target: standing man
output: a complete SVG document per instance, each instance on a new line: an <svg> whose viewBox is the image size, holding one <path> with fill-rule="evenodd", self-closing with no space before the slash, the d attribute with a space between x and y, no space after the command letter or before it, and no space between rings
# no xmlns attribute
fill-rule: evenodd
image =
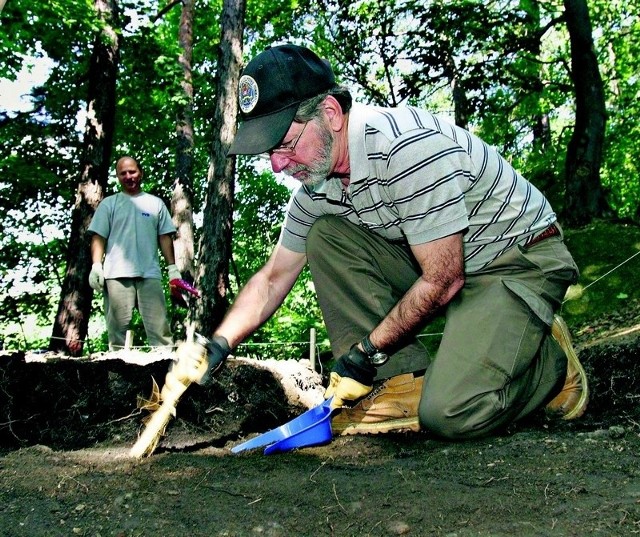
<svg viewBox="0 0 640 537"><path fill-rule="evenodd" d="M279 241L267 263L248 282L205 347L194 344L177 349L179 355L191 358L195 365L206 356L210 370L198 382L207 383L211 373L243 339L265 322L281 304L306 262L309 266L336 361L325 397L333 397L332 407L343 409L332 421L334 435L425 429L444 438L459 439L485 436L542 407L566 419L578 418L587 407L587 378L574 352L566 325L556 314L568 286L577 280L578 270L563 241L563 233L546 198L491 147L467 131L414 107L382 108L353 104L349 91L337 85L330 65L306 48L284 45L267 49L248 64L238 84L242 120L229 154L268 154L274 171L286 173L303 183L292 195ZM439 311L447 316L443 337L435 357L429 358L416 336Z"/></svg>
<svg viewBox="0 0 640 537"><path fill-rule="evenodd" d="M93 290L104 291L104 306L110 351L124 347L126 332L131 321L134 307L140 312L150 346L173 346L172 335L168 322L158 254L158 246L167 264L170 280L182 279L175 263L172 236L176 231L164 202L159 198L141 190L143 171L134 158L126 156L118 160L115 171L123 191L107 197L99 204L88 230L93 233L91 244L92 269L88 280Z"/></svg>

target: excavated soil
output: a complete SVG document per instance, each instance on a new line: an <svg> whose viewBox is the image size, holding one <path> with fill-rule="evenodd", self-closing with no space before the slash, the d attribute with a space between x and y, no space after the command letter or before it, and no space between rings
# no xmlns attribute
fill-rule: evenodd
<svg viewBox="0 0 640 537"><path fill-rule="evenodd" d="M540 413L494 437L461 443L439 441L424 433L335 438L330 444L265 457L260 450L233 455L229 448L256 432L268 430L298 414L310 403L292 402L270 372L240 362L226 368L211 391L193 386L184 396L161 444L152 456L137 461L128 455L141 425L142 412L134 404L138 396L148 396L151 374L160 381L168 363L161 361L144 367L67 363L27 364L23 357L5 357L0 370L0 509L0 536L26 536L364 536L411 535L422 536L624 536L640 534L640 364L638 342L640 317L634 312L621 319L608 319L577 333L580 356L591 379L592 399L585 417L573 423L550 421Z"/></svg>

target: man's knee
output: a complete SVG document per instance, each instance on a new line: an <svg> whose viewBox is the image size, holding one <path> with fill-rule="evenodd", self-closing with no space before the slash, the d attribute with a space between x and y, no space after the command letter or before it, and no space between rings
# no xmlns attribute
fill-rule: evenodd
<svg viewBox="0 0 640 537"><path fill-rule="evenodd" d="M425 391L419 406L419 420L422 428L442 438L453 440L462 440L476 438L488 435L496 428L500 419L496 420L500 413L497 408L493 394L478 395L476 399L463 403L455 403L449 398L445 397L441 398L431 396Z"/></svg>
<svg viewBox="0 0 640 537"><path fill-rule="evenodd" d="M317 248L319 243L326 243L326 239L330 237L334 237L336 231L342 222L340 218L333 215L323 215L314 222L307 236L307 251Z"/></svg>
<svg viewBox="0 0 640 537"><path fill-rule="evenodd" d="M336 264L341 264L344 254L355 255L359 250L353 246L358 243L354 230L349 227L354 225L344 219L333 215L322 215L312 226L307 237L306 255L313 274L315 269L334 270Z"/></svg>
<svg viewBox="0 0 640 537"><path fill-rule="evenodd" d="M425 401L424 395L423 400L419 407L419 419L422 429L426 430L439 437L450 439L457 439L464 438L464 428L459 417L452 415L445 406L437 406L432 402Z"/></svg>

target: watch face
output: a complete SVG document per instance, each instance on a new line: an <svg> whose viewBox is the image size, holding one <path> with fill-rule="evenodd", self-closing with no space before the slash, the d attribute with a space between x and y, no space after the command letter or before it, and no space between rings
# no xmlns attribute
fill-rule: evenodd
<svg viewBox="0 0 640 537"><path fill-rule="evenodd" d="M376 353L372 355L370 359L373 365L378 366L383 364L386 363L389 358L390 357L386 354L382 352L376 352Z"/></svg>

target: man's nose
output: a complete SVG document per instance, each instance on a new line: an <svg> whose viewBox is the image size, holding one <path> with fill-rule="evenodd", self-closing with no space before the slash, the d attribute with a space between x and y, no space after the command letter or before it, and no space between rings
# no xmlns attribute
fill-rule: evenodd
<svg viewBox="0 0 640 537"><path fill-rule="evenodd" d="M290 162L290 158L284 155L277 153L272 153L270 156L271 166L274 173L278 173L285 169Z"/></svg>

